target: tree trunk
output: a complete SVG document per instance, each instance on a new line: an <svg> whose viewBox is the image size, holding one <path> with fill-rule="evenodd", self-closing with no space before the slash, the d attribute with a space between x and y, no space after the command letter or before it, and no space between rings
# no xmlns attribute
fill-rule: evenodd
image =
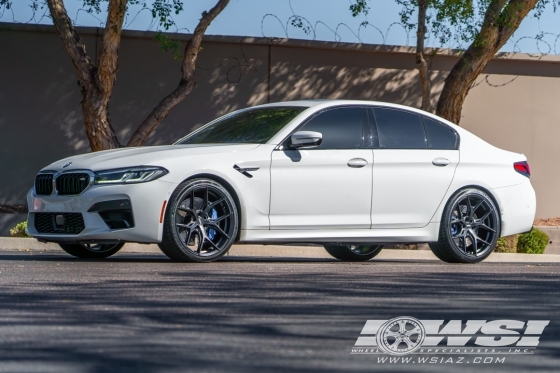
<svg viewBox="0 0 560 373"><path fill-rule="evenodd" d="M126 11L127 0L109 0L107 20L97 65L93 64L86 52L85 46L73 26L65 8L62 0L47 0L51 16L54 24L66 50L74 65L82 95L82 100L81 104L85 127L92 151L119 148L120 144L110 121L108 113L108 106L116 78L118 56L123 22Z"/></svg>
<svg viewBox="0 0 560 373"><path fill-rule="evenodd" d="M178 87L159 103L137 129L126 146L141 146L152 132L162 121L174 107L187 97L196 86L195 75L196 63L203 35L210 24L221 12L228 4L230 0L219 0L215 6L208 12L204 12L191 38L185 48L181 70L182 75Z"/></svg>
<svg viewBox="0 0 560 373"><path fill-rule="evenodd" d="M480 32L455 65L446 79L437 107L436 114L459 125L463 105L470 88L489 62L517 29L524 18L534 7L538 0L491 0L486 12Z"/></svg>
<svg viewBox="0 0 560 373"><path fill-rule="evenodd" d="M431 83L429 74L428 63L425 58L424 49L424 45L426 30L426 13L428 5L428 0L418 0L418 15L417 36L416 59L416 63L419 74L422 96L422 110L430 112L432 111L431 98Z"/></svg>

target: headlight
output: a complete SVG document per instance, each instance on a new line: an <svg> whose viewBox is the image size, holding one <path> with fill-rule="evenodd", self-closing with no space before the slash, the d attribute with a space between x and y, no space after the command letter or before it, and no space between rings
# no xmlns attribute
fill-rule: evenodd
<svg viewBox="0 0 560 373"><path fill-rule="evenodd" d="M130 184L148 182L156 179L168 173L168 170L161 167L145 166L138 166L140 167L135 167L102 171L95 172L95 179L94 183L98 185L113 184Z"/></svg>

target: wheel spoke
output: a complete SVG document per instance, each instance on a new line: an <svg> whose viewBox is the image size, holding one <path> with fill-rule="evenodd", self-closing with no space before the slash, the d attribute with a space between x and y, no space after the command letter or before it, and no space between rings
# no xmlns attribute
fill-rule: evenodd
<svg viewBox="0 0 560 373"><path fill-rule="evenodd" d="M396 337L400 336L400 333L398 332L393 331L389 330L385 333L388 336L392 337Z"/></svg>
<svg viewBox="0 0 560 373"><path fill-rule="evenodd" d="M404 337L406 338L402 338L402 342L403 342L408 346L406 347L411 348L412 345L413 347L413 342L411 341L409 337Z"/></svg>
<svg viewBox="0 0 560 373"><path fill-rule="evenodd" d="M216 223L212 221L207 221L205 225L214 229L222 235L228 239L230 238L228 234L224 232L220 226Z"/></svg>
<svg viewBox="0 0 560 373"><path fill-rule="evenodd" d="M467 216L472 217L473 214L472 207L470 200L470 198L467 194L466 201L467 199Z"/></svg>
<svg viewBox="0 0 560 373"><path fill-rule="evenodd" d="M485 224L481 223L483 224L481 224L476 227L480 228L483 228L490 231L494 233L497 233L496 230L490 227Z"/></svg>
<svg viewBox="0 0 560 373"><path fill-rule="evenodd" d="M479 221L483 222L493 211L491 208L489 211L485 213L485 214L481 219L480 217Z"/></svg>
<svg viewBox="0 0 560 373"><path fill-rule="evenodd" d="M225 201L225 198L221 198L216 201L215 201L207 206L205 209L205 213L207 213L215 206L224 201Z"/></svg>
<svg viewBox="0 0 560 373"><path fill-rule="evenodd" d="M211 239L207 239L207 240L211 246L212 246L217 250L219 250L219 248Z"/></svg>
<svg viewBox="0 0 560 373"><path fill-rule="evenodd" d="M206 186L205 191L205 197L203 205L203 208L201 205L201 209L205 211L209 203L209 195L208 186Z"/></svg>
<svg viewBox="0 0 560 373"><path fill-rule="evenodd" d="M398 350L398 347L403 340L402 337L397 337L394 342L390 347L393 350Z"/></svg>
<svg viewBox="0 0 560 373"><path fill-rule="evenodd" d="M231 213L230 213L223 215L220 217L216 219L212 220L212 222L217 223L221 222L221 221L230 216L231 216Z"/></svg>
<svg viewBox="0 0 560 373"><path fill-rule="evenodd" d="M418 334L422 331L417 327L416 327L413 329L405 332L406 335L409 336L416 334Z"/></svg>
<svg viewBox="0 0 560 373"><path fill-rule="evenodd" d="M399 331L400 333L404 333L406 330L405 325L406 327L406 322L405 320L401 320L400 322L399 320Z"/></svg>
<svg viewBox="0 0 560 373"><path fill-rule="evenodd" d="M191 193L191 208L194 212L195 210L195 216L197 216L196 212L195 199L195 189L193 186Z"/></svg>
<svg viewBox="0 0 560 373"><path fill-rule="evenodd" d="M485 202L482 198L475 206L473 209L473 213Z"/></svg>
<svg viewBox="0 0 560 373"><path fill-rule="evenodd" d="M478 251L478 247L477 242L478 237L472 229L469 229L469 230L468 234L470 235L472 244L473 250L474 255L477 256Z"/></svg>

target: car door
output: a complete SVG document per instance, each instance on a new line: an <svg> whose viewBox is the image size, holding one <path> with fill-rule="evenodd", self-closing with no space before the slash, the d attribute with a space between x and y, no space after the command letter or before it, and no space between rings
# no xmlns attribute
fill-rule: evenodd
<svg viewBox="0 0 560 373"><path fill-rule="evenodd" d="M368 229L371 225L371 198L373 154L371 148L364 146L364 121L365 109L354 106L327 109L315 115L303 124L297 131L313 131L320 132L323 138L322 143L317 147L302 149L291 149L289 137L272 155L271 170L271 190L270 223L271 229L282 229L361 228Z"/></svg>
<svg viewBox="0 0 560 373"><path fill-rule="evenodd" d="M457 165L459 161L458 136L450 127L426 117L410 112L396 109L376 107L368 110L369 118L376 134L374 157L372 196L372 228L410 228L426 226L433 217L450 185Z"/></svg>

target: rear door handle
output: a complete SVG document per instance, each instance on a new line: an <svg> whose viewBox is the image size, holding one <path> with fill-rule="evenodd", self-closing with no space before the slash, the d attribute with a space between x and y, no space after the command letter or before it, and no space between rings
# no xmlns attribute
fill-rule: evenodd
<svg viewBox="0 0 560 373"><path fill-rule="evenodd" d="M352 158L354 159L350 159L347 163L348 166L354 168L360 168L365 166L368 164L367 160L360 158Z"/></svg>
<svg viewBox="0 0 560 373"><path fill-rule="evenodd" d="M433 165L440 167L444 167L450 164L450 162L448 159L444 158L435 158L432 162Z"/></svg>

